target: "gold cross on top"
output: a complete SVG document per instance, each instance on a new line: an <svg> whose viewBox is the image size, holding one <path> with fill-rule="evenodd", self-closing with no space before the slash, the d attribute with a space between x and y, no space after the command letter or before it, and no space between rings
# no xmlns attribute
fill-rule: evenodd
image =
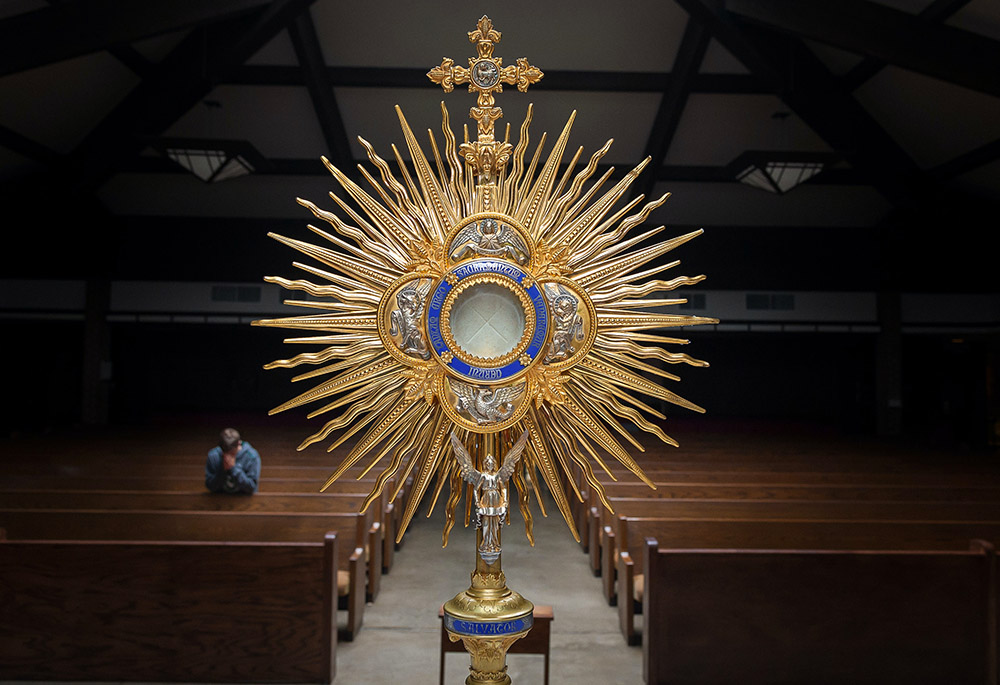
<svg viewBox="0 0 1000 685"><path fill-rule="evenodd" d="M528 86L541 80L543 72L528 63L526 58L518 58L515 65L503 67L502 58L493 56L494 44L500 41L501 33L493 28L492 21L485 15L478 21L476 30L468 33L470 42L476 44L477 57L469 58L469 67L456 66L451 58L443 58L442 64L431 69L427 75L432 81L441 85L446 93L451 92L456 84L469 83L469 92L478 91L477 106L470 109L470 117L477 121L479 143L494 142L493 132L494 122L502 116L502 109L494 105L494 93L502 92L503 83L516 85L519 91L525 92Z"/></svg>

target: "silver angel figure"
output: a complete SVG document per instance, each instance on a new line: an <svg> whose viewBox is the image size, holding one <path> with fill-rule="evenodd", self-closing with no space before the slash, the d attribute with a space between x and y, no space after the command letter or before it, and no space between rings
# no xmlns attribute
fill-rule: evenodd
<svg viewBox="0 0 1000 685"><path fill-rule="evenodd" d="M578 299L561 285L557 284L558 290L554 296L547 290L547 294L553 310L553 332L550 345L543 363L565 360L575 352L573 342L583 340L583 321L581 316L577 313Z"/></svg>
<svg viewBox="0 0 1000 685"><path fill-rule="evenodd" d="M467 413L480 425L500 422L509 417L515 409L514 401L520 396L524 389L524 383L500 387L494 387L474 386L453 380L449 385L456 396L456 409Z"/></svg>
<svg viewBox="0 0 1000 685"><path fill-rule="evenodd" d="M451 438L454 454L460 465L460 474L463 480L472 485L477 515L477 525L482 531L482 538L478 551L481 558L488 564L494 564L500 556L500 526L506 517L509 499L507 483L514 471L517 462L526 447L529 434L526 429L517 441L505 455L502 466L497 470L494 455L487 455L484 461L484 471L480 471L475 468L471 457L456 435L452 433Z"/></svg>
<svg viewBox="0 0 1000 685"><path fill-rule="evenodd" d="M397 308L391 312L390 319L391 324L390 331L391 336L401 335L399 346L404 353L413 356L418 356L425 360L430 358L430 353L421 324L424 311L427 289L421 289L411 285L402 289L396 296Z"/></svg>
<svg viewBox="0 0 1000 685"><path fill-rule="evenodd" d="M484 256L508 258L522 265L528 262L528 251L519 235L510 227L492 218L487 218L477 222L474 222L462 230L451 243L451 259L460 260L470 256Z"/></svg>

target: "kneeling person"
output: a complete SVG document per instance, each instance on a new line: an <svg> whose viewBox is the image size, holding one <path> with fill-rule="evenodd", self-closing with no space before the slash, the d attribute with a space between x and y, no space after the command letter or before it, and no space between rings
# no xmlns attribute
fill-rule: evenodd
<svg viewBox="0 0 1000 685"><path fill-rule="evenodd" d="M239 432L232 428L225 428L220 435L219 445L208 452L205 481L206 487L212 492L252 494L257 490L260 471L260 457L256 450L248 443L242 442Z"/></svg>

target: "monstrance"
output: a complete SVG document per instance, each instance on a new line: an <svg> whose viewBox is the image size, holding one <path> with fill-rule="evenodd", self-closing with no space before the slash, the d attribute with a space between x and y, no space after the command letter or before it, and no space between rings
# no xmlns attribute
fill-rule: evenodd
<svg viewBox="0 0 1000 685"><path fill-rule="evenodd" d="M667 417L639 396L704 411L652 379L680 380L661 364L708 365L662 345L684 345L689 341L647 331L717 322L710 318L662 313L662 309L686 300L649 296L697 283L705 276L661 278L661 273L679 264L662 257L702 231L659 241L652 240L664 227L635 231L669 194L642 205L642 195L616 207L649 158L602 192L614 168L591 181L612 141L607 141L574 176L583 148L561 169L575 111L543 161L544 135L526 164L532 108L528 107L516 146L510 142L509 124L502 140L495 138L494 123L503 116L493 97L508 84L524 92L544 74L522 57L506 67L492 52L501 35L485 15L468 35L477 50L465 68L447 57L427 75L447 92L464 83L478 98L469 115L477 124L477 139L457 142L442 101L443 149L429 130L430 158L426 156L400 109L396 107L411 165L391 146L399 176L365 139L359 139L382 182L362 165L357 168L369 191L323 158L349 199L329 193L347 219L300 198L298 202L334 228L332 233L310 225L324 246L268 234L322 265L293 264L318 280L264 279L314 297L286 303L319 310L318 314L256 321L260 325L313 332L286 342L322 348L270 363L265 368L318 366L292 380L323 379L314 387L272 410L271 414L318 402L309 418L344 410L299 446L300 451L344 428L328 451L361 434L324 488L366 458L365 472L382 465L364 509L377 499L395 475L393 500L410 476L413 481L397 536L400 540L425 494L432 492L432 508L447 483L445 546L464 493L466 524L473 517L477 526L476 564L470 587L445 604L444 624L452 640L462 640L472 658L468 685L507 684L506 649L531 628L533 604L508 588L501 567L500 529L509 519L508 480L513 480L528 539L534 545L529 497L544 483L577 541L566 492L578 497L577 472L610 508L592 464L607 471L608 454L653 487L623 443L644 451L625 423L677 445L653 420Z"/></svg>

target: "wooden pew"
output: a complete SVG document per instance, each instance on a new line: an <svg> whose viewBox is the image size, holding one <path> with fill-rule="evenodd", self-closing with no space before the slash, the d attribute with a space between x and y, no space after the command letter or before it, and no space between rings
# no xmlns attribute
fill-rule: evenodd
<svg viewBox="0 0 1000 685"><path fill-rule="evenodd" d="M896 470L832 470L815 466L810 471L808 463L795 470L769 470L758 467L753 470L729 469L705 469L703 464L684 469L644 467L646 474L655 483L696 484L724 484L769 485L792 484L826 485L863 483L873 485L903 485L914 487L1000 487L1000 474L995 469L989 472L980 473L931 470L916 471L902 467ZM641 482L631 472L608 465L619 482ZM598 480L603 483L616 482L602 471L595 471Z"/></svg>
<svg viewBox="0 0 1000 685"><path fill-rule="evenodd" d="M341 506L328 499L335 511L357 511L374 484L374 480L334 482L323 494L318 491L326 480L304 479L262 479L259 493L251 497L238 496L228 497L207 493L201 477L161 478L144 478L132 475L128 477L99 478L87 476L52 478L36 476L14 476L3 479L0 500L4 506L31 506L32 493L57 491L77 493L66 500L70 502L90 497L81 493L102 493L125 492L129 498L138 492L152 490L148 495L159 501L177 502L181 499L166 498L166 493L184 494L190 501L204 503L203 507L187 506L176 508L199 508L215 510L274 510L277 495L355 497L356 504L352 509ZM382 556L383 572L390 571L394 558L395 534L401 509L388 501L388 496L395 484L390 482L377 503L372 505L372 510L384 533ZM107 509L122 508L137 508L148 509L175 508L175 504L162 507L151 504L119 507L111 504L82 507ZM324 511L321 505L309 503L303 498L301 511ZM288 499L278 510L293 511L295 504ZM108 494L109 502L123 498ZM29 504L6 504L11 499ZM73 503L56 508L78 508Z"/></svg>
<svg viewBox="0 0 1000 685"><path fill-rule="evenodd" d="M928 470L915 472L904 465L888 471L859 468L852 470L832 470L829 462L836 463L837 456L826 462L818 460L813 463L823 464L823 470L808 470L809 463L803 464L797 470L765 469L762 463L752 460L744 464L736 458L732 469L706 468L706 464L696 464L686 470L665 466L645 455L646 463L642 464L647 475L656 486L656 490L651 489L622 467L612 462L607 465L618 481L601 470L595 471L595 475L605 488L617 488L629 485L638 489L638 497L663 498L655 493L680 487L698 489L726 486L758 489L782 486L797 487L822 486L834 489L830 498L835 498L835 489L859 487L874 488L880 487L900 492L872 499L900 499L906 493L913 493L906 499L952 499L936 497L942 489L981 490L968 496L982 499L982 489L1000 490L1000 476L995 469L986 473L959 473ZM582 503L574 496L569 500L575 521L581 533L581 544L585 552L591 552L590 543L596 534L589 530L590 514L600 501L578 468L574 477L583 498ZM731 495L719 494L724 498Z"/></svg>
<svg viewBox="0 0 1000 685"><path fill-rule="evenodd" d="M647 538L657 538L665 549L774 549L797 550L819 549L834 550L912 550L959 551L966 549L969 540L980 539L994 543L1000 539L1000 522L894 521L832 521L716 519L710 520L634 518L624 517L619 530L621 550L618 560L618 606L620 628L627 644L639 644L634 626L635 602L627 600L638 595L645 596L646 578L637 574L637 568L641 569L645 562L641 557Z"/></svg>
<svg viewBox="0 0 1000 685"><path fill-rule="evenodd" d="M834 500L993 502L1000 501L1000 487L979 486L947 487L933 485L869 484L859 480L854 483L822 484L714 483L692 483L656 482L656 490L639 481L603 483L607 498L678 499L785 500ZM585 553L591 551L591 541L599 538L601 529L591 530L591 524L597 511L602 526L607 522L606 511L594 488L588 488L586 502L576 504L576 521Z"/></svg>
<svg viewBox="0 0 1000 685"><path fill-rule="evenodd" d="M658 482L655 490L640 482L621 482L604 484L606 496L620 498L663 499L789 500L837 500L991 502L1000 501L1000 487L980 486L950 487L931 485L885 484L870 484L860 480L850 483L828 484L775 484L709 483L701 484L666 482ZM600 501L594 493L587 503L591 507L600 505Z"/></svg>
<svg viewBox="0 0 1000 685"><path fill-rule="evenodd" d="M840 500L833 501L797 500L716 500L696 499L690 500L627 498L609 498L618 515L612 518L602 507L603 524L592 523L592 528L600 529L598 573L603 577L602 583L607 600L613 604L615 599L615 570L619 548L617 540L617 528L622 516L641 518L691 518L698 519L731 518L747 519L872 520L1000 521L1000 501L982 502L931 502L925 501L883 502L867 500L856 501ZM595 555L592 549L591 564Z"/></svg>
<svg viewBox="0 0 1000 685"><path fill-rule="evenodd" d="M939 683L980 685L996 681L995 561L991 544L976 544L971 551L865 551L699 550L658 549L655 538L647 541L644 605L646 627L643 642L644 677L649 684L740 683L744 685L771 683Z"/></svg>
<svg viewBox="0 0 1000 685"><path fill-rule="evenodd" d="M261 542L314 542L322 539L327 531L339 532L342 543L349 545L350 552L341 555L338 577L338 595L349 613L345 639L352 640L362 626L366 599L377 597L381 573L368 570L381 568L381 532L379 524L357 513L286 513L218 511L214 512L190 511L118 510L0 509L0 523L10 540L141 540L164 541ZM366 546L371 560L366 564Z"/></svg>
<svg viewBox="0 0 1000 685"><path fill-rule="evenodd" d="M183 682L333 682L336 666L336 534L329 533L323 542L287 542L13 541L0 541L0 680L178 681Z"/></svg>
<svg viewBox="0 0 1000 685"><path fill-rule="evenodd" d="M225 511L254 511L276 513L294 512L303 513L343 512L348 513L359 510L364 498L362 494L330 493L317 494L311 493L259 493L253 496L226 496L205 492L99 490L95 491L73 490L0 490L0 501L5 509L83 509L126 510L146 509L152 510Z"/></svg>

